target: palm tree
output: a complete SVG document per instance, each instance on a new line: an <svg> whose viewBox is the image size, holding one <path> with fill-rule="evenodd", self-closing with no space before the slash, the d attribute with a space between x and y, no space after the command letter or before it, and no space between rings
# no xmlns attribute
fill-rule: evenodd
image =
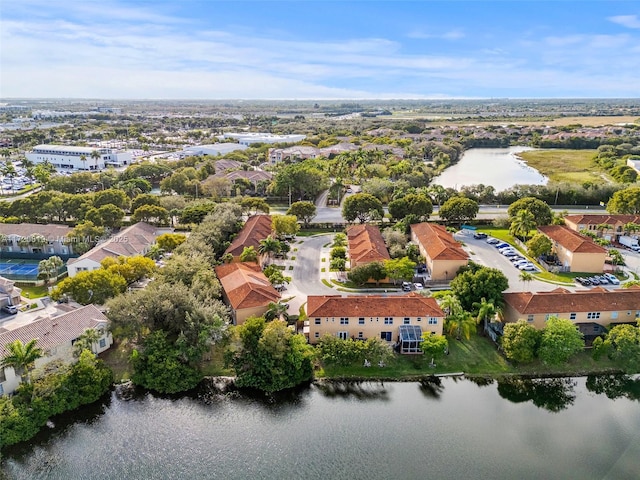
<svg viewBox="0 0 640 480"><path fill-rule="evenodd" d="M90 155L93 160L94 160L95 164L95 170L98 170L98 161L101 157L100 152L99 154L98 150L93 150Z"/></svg>
<svg viewBox="0 0 640 480"><path fill-rule="evenodd" d="M521 240L526 241L530 231L536 227L535 215L529 211L523 209L518 211L512 221L510 226L509 233L515 236L520 238Z"/></svg>
<svg viewBox="0 0 640 480"><path fill-rule="evenodd" d="M475 302L473 306L478 308L478 314L476 318L477 325L478 324L483 321L484 329L485 331L490 320L490 319L494 317L498 310L493 301L488 301L483 297L480 302Z"/></svg>
<svg viewBox="0 0 640 480"><path fill-rule="evenodd" d="M82 162L83 166L83 170L87 170L87 158L84 154L80 156L80 161Z"/></svg>
<svg viewBox="0 0 640 480"><path fill-rule="evenodd" d="M532 273L524 271L522 271L519 276L519 279L524 283L522 284L526 284L532 281L533 281L534 277Z"/></svg>
<svg viewBox="0 0 640 480"><path fill-rule="evenodd" d="M459 300L454 294L448 294L442 297L440 304L441 307L448 316L454 316L460 314L462 311L462 307Z"/></svg>
<svg viewBox="0 0 640 480"><path fill-rule="evenodd" d="M89 350L95 354L94 345L98 343L102 335L94 328L88 328L80 335L74 344L74 349L73 353L74 357L79 357L83 350Z"/></svg>
<svg viewBox="0 0 640 480"><path fill-rule="evenodd" d="M58 274L58 269L64 265L64 263L60 257L56 256L52 256L47 259L40 261L38 265L38 277L45 279L45 285L49 286L51 278L57 278Z"/></svg>
<svg viewBox="0 0 640 480"><path fill-rule="evenodd" d="M242 252L240 256L240 261L243 262L257 262L258 257L258 253L253 246L249 246L251 247L245 247Z"/></svg>
<svg viewBox="0 0 640 480"><path fill-rule="evenodd" d="M270 321L277 319L288 321L288 305L283 303L277 302L270 302L267 310L264 315L265 320Z"/></svg>
<svg viewBox="0 0 640 480"><path fill-rule="evenodd" d="M41 348L36 347L37 339L34 339L24 344L20 340L16 340L5 347L9 352L0 362L0 367L12 367L16 373L22 380L22 374L26 372L26 382L30 384L30 374L35 366L35 361L43 356L43 352Z"/></svg>
<svg viewBox="0 0 640 480"><path fill-rule="evenodd" d="M448 334L453 336L454 332L457 340L461 340L463 334L468 341L470 338L471 333L476 327L476 321L469 312L463 311L455 315L446 317L445 322Z"/></svg>
<svg viewBox="0 0 640 480"><path fill-rule="evenodd" d="M278 253L282 250L281 246L281 242L271 237L267 237L259 242L258 252L262 255L267 255L268 259L271 260L273 255L274 254Z"/></svg>

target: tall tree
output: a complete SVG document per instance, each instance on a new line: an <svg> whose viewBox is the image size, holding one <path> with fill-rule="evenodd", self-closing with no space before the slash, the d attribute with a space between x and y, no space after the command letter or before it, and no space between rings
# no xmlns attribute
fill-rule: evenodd
<svg viewBox="0 0 640 480"><path fill-rule="evenodd" d="M438 214L446 222L459 225L459 224L473 220L476 216L479 210L478 203L471 199L463 197L452 197L445 202L440 208Z"/></svg>
<svg viewBox="0 0 640 480"><path fill-rule="evenodd" d="M317 210L316 206L313 202L305 201L299 201L292 204L287 211L287 215L293 215L303 222L304 227L307 228L311 220L316 216Z"/></svg>
<svg viewBox="0 0 640 480"><path fill-rule="evenodd" d="M526 241L531 230L535 228L536 223L534 214L527 210L522 209L518 211L512 219L511 224L508 232L524 241Z"/></svg>
<svg viewBox="0 0 640 480"><path fill-rule="evenodd" d="M531 325L528 324L526 320L521 319L514 323L508 323L504 325L503 335L501 341L502 347L508 359L521 363L527 363L533 361L539 344L541 332Z"/></svg>
<svg viewBox="0 0 640 480"><path fill-rule="evenodd" d="M546 364L555 365L566 362L570 357L581 351L584 347L583 335L571 321L553 316L548 319L548 321L542 333L538 354L541 360Z"/></svg>
<svg viewBox="0 0 640 480"><path fill-rule="evenodd" d="M552 224L553 218L553 213L549 206L545 202L534 197L524 197L512 203L507 210L510 220L513 220L517 215L519 211L524 210L530 212L534 217L536 226Z"/></svg>
<svg viewBox="0 0 640 480"><path fill-rule="evenodd" d="M366 193L358 193L348 197L344 201L342 209L342 213L345 219L349 222L353 222L357 219L360 223L364 223L370 219L372 211L377 211L382 217L384 214L382 203L378 199L371 195Z"/></svg>
<svg viewBox="0 0 640 480"><path fill-rule="evenodd" d="M45 280L45 285L48 286L52 278L57 278L58 274L58 269L65 265L60 257L56 256L52 256L47 259L40 261L38 265L38 278L41 278Z"/></svg>

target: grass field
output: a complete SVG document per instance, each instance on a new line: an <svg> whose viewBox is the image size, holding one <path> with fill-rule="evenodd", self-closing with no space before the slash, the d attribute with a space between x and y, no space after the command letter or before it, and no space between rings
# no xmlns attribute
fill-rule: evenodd
<svg viewBox="0 0 640 480"><path fill-rule="evenodd" d="M604 171L597 169L592 160L596 150L541 150L537 151L532 151L522 152L518 154L528 165L534 168L554 182L582 183L588 181L601 183L604 179L605 181L612 182L610 178Z"/></svg>
<svg viewBox="0 0 640 480"><path fill-rule="evenodd" d="M594 127L608 125L614 125L622 123L633 123L637 121L639 117L629 116L603 116L583 117L579 116L573 117L541 118L515 118L507 120L487 119L470 119L451 118L451 116L429 114L417 111L413 112L401 111L403 112L393 112L392 117L384 116L379 118L397 120L408 120L425 119L430 120L430 125L436 126L441 125L493 125L512 124L528 126L550 126L555 127L573 125L581 125L587 127Z"/></svg>
<svg viewBox="0 0 640 480"><path fill-rule="evenodd" d="M27 298L32 299L40 298L48 295L47 287L43 286L23 285L18 286L22 291L22 295Z"/></svg>

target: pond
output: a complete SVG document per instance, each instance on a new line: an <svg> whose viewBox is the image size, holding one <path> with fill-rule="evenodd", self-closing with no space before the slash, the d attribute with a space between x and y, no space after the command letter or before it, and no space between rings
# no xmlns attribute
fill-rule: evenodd
<svg viewBox="0 0 640 480"><path fill-rule="evenodd" d="M475 148L465 151L458 162L445 170L440 176L434 178L433 183L457 189L463 186L482 184L494 187L498 192L512 187L518 184L528 184L545 185L549 179L517 158L517 153L533 149L522 146L513 146L506 148Z"/></svg>
<svg viewBox="0 0 640 480"><path fill-rule="evenodd" d="M99 403L55 420L56 424L28 444L8 449L1 464L9 479L196 479L213 478L236 479L386 479L439 478L466 479L493 478L546 479L636 479L640 468L640 380L612 376L539 380L475 381L451 378L420 383L379 383L315 385L275 397L213 394L204 389L190 397L162 398L146 393L127 397L115 392Z"/></svg>

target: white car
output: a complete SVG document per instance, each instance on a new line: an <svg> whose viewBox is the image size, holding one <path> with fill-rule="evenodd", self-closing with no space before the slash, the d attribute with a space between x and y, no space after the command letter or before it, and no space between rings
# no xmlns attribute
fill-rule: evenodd
<svg viewBox="0 0 640 480"><path fill-rule="evenodd" d="M416 290L420 290L424 289L424 286L420 283L414 283L413 285Z"/></svg>
<svg viewBox="0 0 640 480"><path fill-rule="evenodd" d="M619 279L612 274L608 273L602 275L604 278L605 276L609 283L616 285L619 285L620 283Z"/></svg>

